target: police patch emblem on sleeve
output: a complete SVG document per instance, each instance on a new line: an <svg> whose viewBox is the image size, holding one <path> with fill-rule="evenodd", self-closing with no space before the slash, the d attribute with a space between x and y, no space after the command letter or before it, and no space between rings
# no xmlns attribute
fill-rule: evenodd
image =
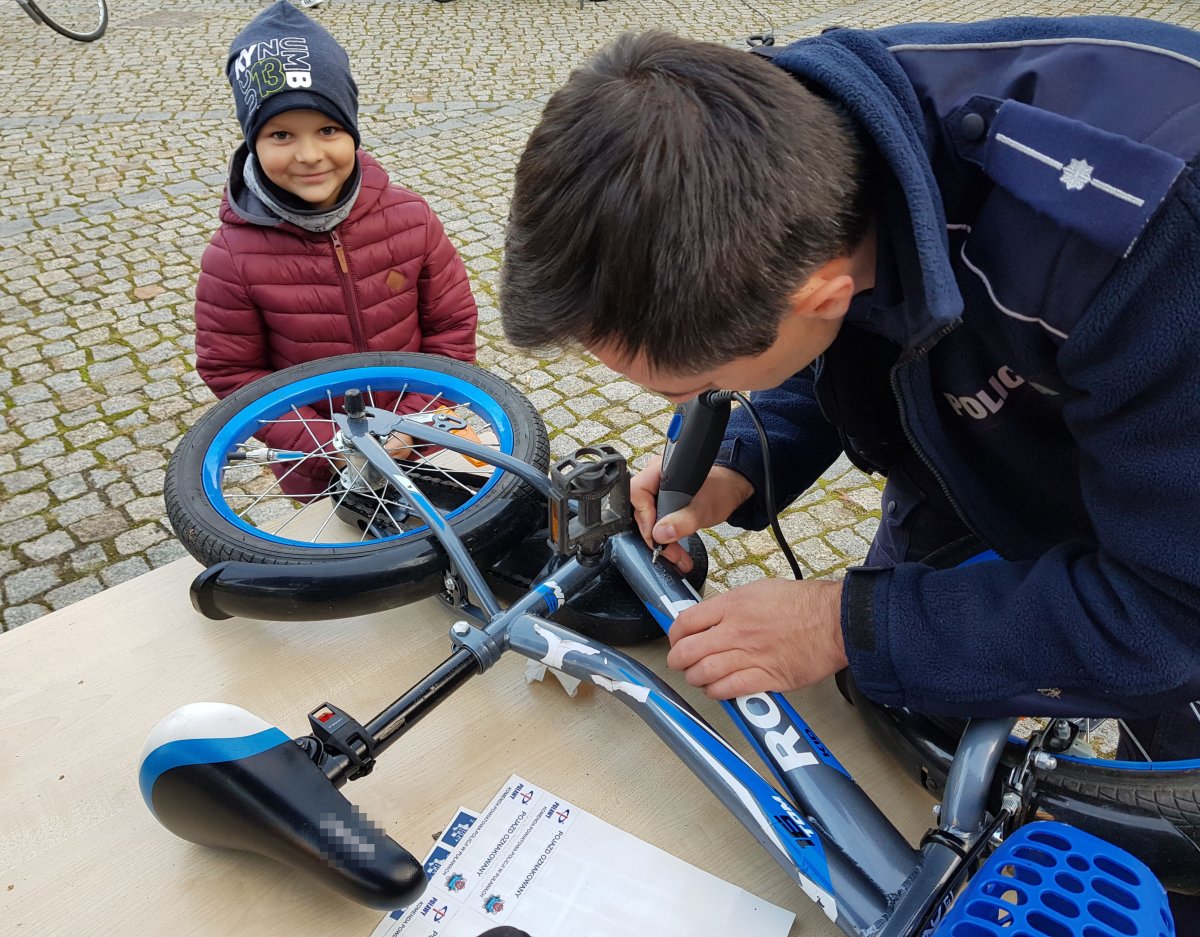
<svg viewBox="0 0 1200 937"><path fill-rule="evenodd" d="M991 123L984 158L984 171L1006 190L1036 210L1116 256L1127 255L1184 168L1184 162L1176 156L1061 115L1013 101L1003 102Z"/></svg>

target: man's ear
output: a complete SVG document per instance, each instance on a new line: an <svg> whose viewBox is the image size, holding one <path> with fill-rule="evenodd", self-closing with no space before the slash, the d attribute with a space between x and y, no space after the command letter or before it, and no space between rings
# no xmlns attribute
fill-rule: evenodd
<svg viewBox="0 0 1200 937"><path fill-rule="evenodd" d="M844 317L856 292L855 282L850 273L850 258L839 257L832 259L816 269L792 295L789 301L790 312L805 317L833 321Z"/></svg>

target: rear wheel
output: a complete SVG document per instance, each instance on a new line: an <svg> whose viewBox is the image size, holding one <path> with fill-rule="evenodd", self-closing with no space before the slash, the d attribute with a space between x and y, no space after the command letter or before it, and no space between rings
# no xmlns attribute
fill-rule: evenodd
<svg viewBox="0 0 1200 937"><path fill-rule="evenodd" d="M1056 767L1039 775L1030 819L1053 819L1075 826L1116 844L1144 861L1169 890L1191 895L1200 894L1200 759L1161 761L1134 761L1115 758L1115 720L1075 720L1079 727L1075 742L1068 751L1055 755ZM902 709L880 706L864 698L845 670L838 681L844 695L854 704L879 744L890 752L928 792L939 797L943 791L951 762L966 724L965 720L925 716ZM1024 720L1006 748L992 794L992 808L999 807L1001 788L1010 767L1024 763L1028 734L1046 722Z"/></svg>

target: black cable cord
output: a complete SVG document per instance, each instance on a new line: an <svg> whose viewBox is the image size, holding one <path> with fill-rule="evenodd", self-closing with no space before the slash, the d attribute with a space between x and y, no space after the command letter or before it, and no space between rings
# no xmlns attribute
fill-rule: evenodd
<svg viewBox="0 0 1200 937"><path fill-rule="evenodd" d="M958 853L959 858L946 877L937 892L928 899L918 926L909 933L923 934L931 930L938 913L944 910L946 896L957 893L965 879L979 862L981 853L986 849L996 847L992 837L1013 816L1008 809L1002 808L991 822L964 852L948 835L938 836L941 830L930 831L921 841L922 848L930 841L937 841Z"/></svg>
<svg viewBox="0 0 1200 937"><path fill-rule="evenodd" d="M786 541L778 522L773 486L768 437L761 421L747 396L739 392L729 392L747 411L756 428L759 437L762 454L765 479L763 495L764 505L767 515L770 519L770 527L793 573L795 579L799 580L803 579L803 575L792 551Z"/></svg>

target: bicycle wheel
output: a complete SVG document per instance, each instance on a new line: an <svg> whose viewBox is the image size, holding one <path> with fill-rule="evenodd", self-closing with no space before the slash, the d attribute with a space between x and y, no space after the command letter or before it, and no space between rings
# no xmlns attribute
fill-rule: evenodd
<svg viewBox="0 0 1200 937"><path fill-rule="evenodd" d="M368 353L339 356L302 364L268 376L220 401L185 434L168 465L164 494L169 519L182 544L205 566L228 560L270 564L288 564L367 555L386 550L398 583L417 583L427 594L439 585L446 558L433 534L390 487L364 484L364 473L338 452L331 412L340 412L342 394L357 387L366 404L453 425L455 431L546 470L550 451L543 422L527 400L506 382L471 365L428 354ZM546 508L539 494L518 477L444 450L416 444L403 463L411 479L435 503L478 562L490 561L542 523ZM308 494L288 493L288 480L307 470ZM280 440L294 439L293 448L280 447Z"/></svg>
<svg viewBox="0 0 1200 937"><path fill-rule="evenodd" d="M1054 819L1085 830L1125 849L1146 863L1169 890L1189 895L1200 894L1200 759L1150 762L1125 761L1111 757L1107 743L1091 754L1077 746L1072 751L1056 755L1057 767L1039 775L1029 819ZM881 706L865 698L845 671L837 679L844 696L853 703L879 745L889 752L931 795L942 794L951 762L966 720L925 716L902 709ZM992 809L998 808L1001 787L1011 767L1025 762L1026 739L1015 734L1006 748L992 793Z"/></svg>
<svg viewBox="0 0 1200 937"><path fill-rule="evenodd" d="M65 37L82 42L90 42L99 38L105 33L108 21L108 12L106 0L28 0L28 5L46 25Z"/></svg>

